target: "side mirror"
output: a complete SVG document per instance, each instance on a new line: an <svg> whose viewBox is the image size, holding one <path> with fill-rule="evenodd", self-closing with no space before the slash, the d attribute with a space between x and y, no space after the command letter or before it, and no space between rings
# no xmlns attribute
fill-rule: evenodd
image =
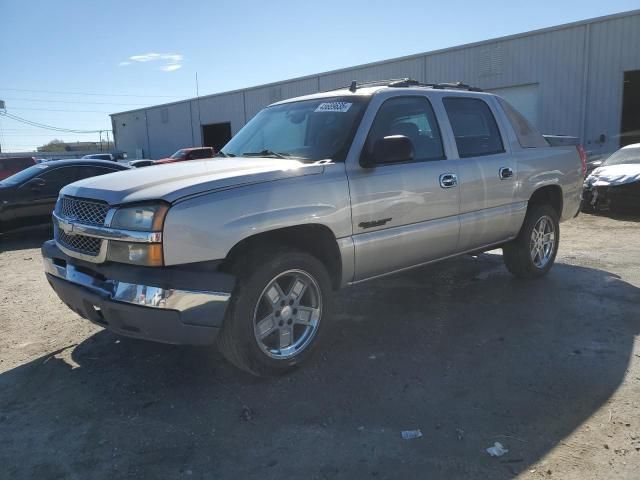
<svg viewBox="0 0 640 480"><path fill-rule="evenodd" d="M395 163L405 162L413 160L414 156L414 148L412 142L408 137L401 135L392 135L377 140L373 146L372 150L364 154L360 162L361 166L368 168L373 167L378 164Z"/></svg>

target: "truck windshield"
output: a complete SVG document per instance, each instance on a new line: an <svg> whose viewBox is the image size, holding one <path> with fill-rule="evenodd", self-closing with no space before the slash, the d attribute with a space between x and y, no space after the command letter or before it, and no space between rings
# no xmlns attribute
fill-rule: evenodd
<svg viewBox="0 0 640 480"><path fill-rule="evenodd" d="M260 156L282 158L293 158L314 161L326 159L337 161L344 161L357 127L368 102L368 97L334 97L286 103L265 108L260 112L232 138L222 150L223 154L230 156Z"/></svg>

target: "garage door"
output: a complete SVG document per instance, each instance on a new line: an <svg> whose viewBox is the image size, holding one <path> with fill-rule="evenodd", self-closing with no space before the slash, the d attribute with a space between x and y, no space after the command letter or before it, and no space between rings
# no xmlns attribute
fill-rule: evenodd
<svg viewBox="0 0 640 480"><path fill-rule="evenodd" d="M538 121L539 100L538 91L538 84L523 85L496 89L488 89L489 92L494 93L506 99L512 105L536 127L539 128Z"/></svg>

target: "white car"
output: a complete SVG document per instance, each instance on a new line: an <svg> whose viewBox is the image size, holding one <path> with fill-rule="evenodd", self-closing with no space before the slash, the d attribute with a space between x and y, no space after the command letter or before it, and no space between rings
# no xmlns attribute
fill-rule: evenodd
<svg viewBox="0 0 640 480"><path fill-rule="evenodd" d="M640 143L636 143L624 147L614 153L608 158L586 178L584 185L584 208L588 210L603 211L614 209L631 209L640 207Z"/></svg>

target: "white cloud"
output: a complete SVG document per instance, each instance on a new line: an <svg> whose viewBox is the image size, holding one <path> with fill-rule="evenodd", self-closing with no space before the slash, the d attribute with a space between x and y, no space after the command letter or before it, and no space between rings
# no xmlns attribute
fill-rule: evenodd
<svg viewBox="0 0 640 480"><path fill-rule="evenodd" d="M157 61L163 63L163 65L159 67L160 70L168 72L174 71L180 69L182 66L183 55L172 53L159 53L152 52L148 53L130 56L126 61L118 63L121 67L130 65L135 62L140 63L152 62Z"/></svg>
<svg viewBox="0 0 640 480"><path fill-rule="evenodd" d="M168 72L174 71L179 69L183 66L180 64L169 64L171 65L167 65L160 67L160 70Z"/></svg>

